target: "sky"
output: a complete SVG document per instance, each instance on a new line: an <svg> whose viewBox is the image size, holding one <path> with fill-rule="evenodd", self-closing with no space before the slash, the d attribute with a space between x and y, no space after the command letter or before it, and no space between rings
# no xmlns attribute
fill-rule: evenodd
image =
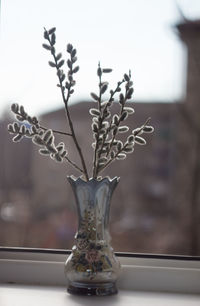
<svg viewBox="0 0 200 306"><path fill-rule="evenodd" d="M48 61L51 60L50 54L42 48L44 26L48 29L55 26L57 39L56 50L62 52L63 56L67 59L66 47L67 43L72 43L77 50L80 69L76 76L76 83L75 91L70 103L90 99L90 92L97 92L98 84L96 71L99 60L103 68L113 68L113 73L106 76L111 88L114 88L117 81L121 80L125 72L132 71L135 92L134 101L166 102L173 102L183 98L185 93L186 49L177 36L175 26L181 19L177 6L177 3L185 16L190 19L200 19L200 0L111 0L55 0L1 0L0 56L0 114L6 110L11 103L18 103L24 106L30 115L34 115L53 110L62 106L62 101L59 89L56 85L57 81L55 70L48 65Z"/></svg>

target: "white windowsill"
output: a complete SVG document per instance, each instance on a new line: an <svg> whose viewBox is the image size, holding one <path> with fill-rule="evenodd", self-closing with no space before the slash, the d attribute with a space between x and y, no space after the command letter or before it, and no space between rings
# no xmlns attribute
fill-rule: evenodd
<svg viewBox="0 0 200 306"><path fill-rule="evenodd" d="M200 296L196 295L176 294L169 293L149 292L130 291L120 290L117 296L103 297L92 297L72 296L67 293L65 287L61 286L53 286L9 285L2 285L0 288L0 294L1 306L36 306L34 305L43 306L79 306L83 305L92 306L115 306L134 306L132 305L141 306L199 306L200 302Z"/></svg>
<svg viewBox="0 0 200 306"><path fill-rule="evenodd" d="M1 306L34 305L69 305L94 305L95 298L95 305L102 305L101 303L112 305L152 305L200 305L200 261L163 259L128 257L119 257L122 265L122 272L118 282L119 293L117 296L100 298L88 297L84 297L84 304L83 301L83 297L72 296L66 293L66 282L64 274L64 263L68 255L25 252L8 252L0 251L0 282L2 285L0 291L0 296Z"/></svg>

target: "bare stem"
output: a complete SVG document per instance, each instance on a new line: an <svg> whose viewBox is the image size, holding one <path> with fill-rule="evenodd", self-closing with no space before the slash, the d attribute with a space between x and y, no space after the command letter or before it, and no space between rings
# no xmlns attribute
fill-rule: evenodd
<svg viewBox="0 0 200 306"><path fill-rule="evenodd" d="M72 134L71 133L67 133L62 131L54 130L52 130L54 134L55 133L60 134L68 136L72 136ZM40 125L40 128L44 130L47 130L47 128Z"/></svg>
<svg viewBox="0 0 200 306"><path fill-rule="evenodd" d="M75 168L79 171L84 174L84 171L72 161L66 156L65 157L65 158L67 161L69 163Z"/></svg>
<svg viewBox="0 0 200 306"><path fill-rule="evenodd" d="M69 122L70 127L72 134L73 139L77 149L82 163L83 168L84 169L80 171L84 174L87 181L89 180L89 176L88 175L86 166L82 153L81 149L76 138L73 126L71 119L69 110L67 105L65 103L65 107L66 109L67 115Z"/></svg>

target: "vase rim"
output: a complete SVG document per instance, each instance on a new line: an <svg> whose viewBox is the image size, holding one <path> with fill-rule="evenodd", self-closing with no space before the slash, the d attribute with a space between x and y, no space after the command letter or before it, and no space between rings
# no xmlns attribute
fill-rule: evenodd
<svg viewBox="0 0 200 306"><path fill-rule="evenodd" d="M68 178L66 179L74 180L72 181L76 182L80 181L84 183L93 182L98 182L109 181L107 182L111 183L115 181L118 183L120 181L120 177L116 176L112 178L109 177L111 176L100 177L102 178L92 178L91 176L87 182L82 176L76 177L74 175L70 175L66 177Z"/></svg>

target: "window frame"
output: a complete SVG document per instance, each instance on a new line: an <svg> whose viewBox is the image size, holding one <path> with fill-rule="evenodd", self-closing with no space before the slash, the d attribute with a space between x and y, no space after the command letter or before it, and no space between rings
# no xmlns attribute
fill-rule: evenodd
<svg viewBox="0 0 200 306"><path fill-rule="evenodd" d="M200 294L200 257L172 255L139 254L133 253L124 253L116 252L122 266L122 271L118 281L118 288L124 290L138 290L166 292L174 292L194 294ZM40 249L26 248L0 247L0 283L6 283L39 285L53 285L66 286L66 281L64 271L64 264L71 251L67 250Z"/></svg>

